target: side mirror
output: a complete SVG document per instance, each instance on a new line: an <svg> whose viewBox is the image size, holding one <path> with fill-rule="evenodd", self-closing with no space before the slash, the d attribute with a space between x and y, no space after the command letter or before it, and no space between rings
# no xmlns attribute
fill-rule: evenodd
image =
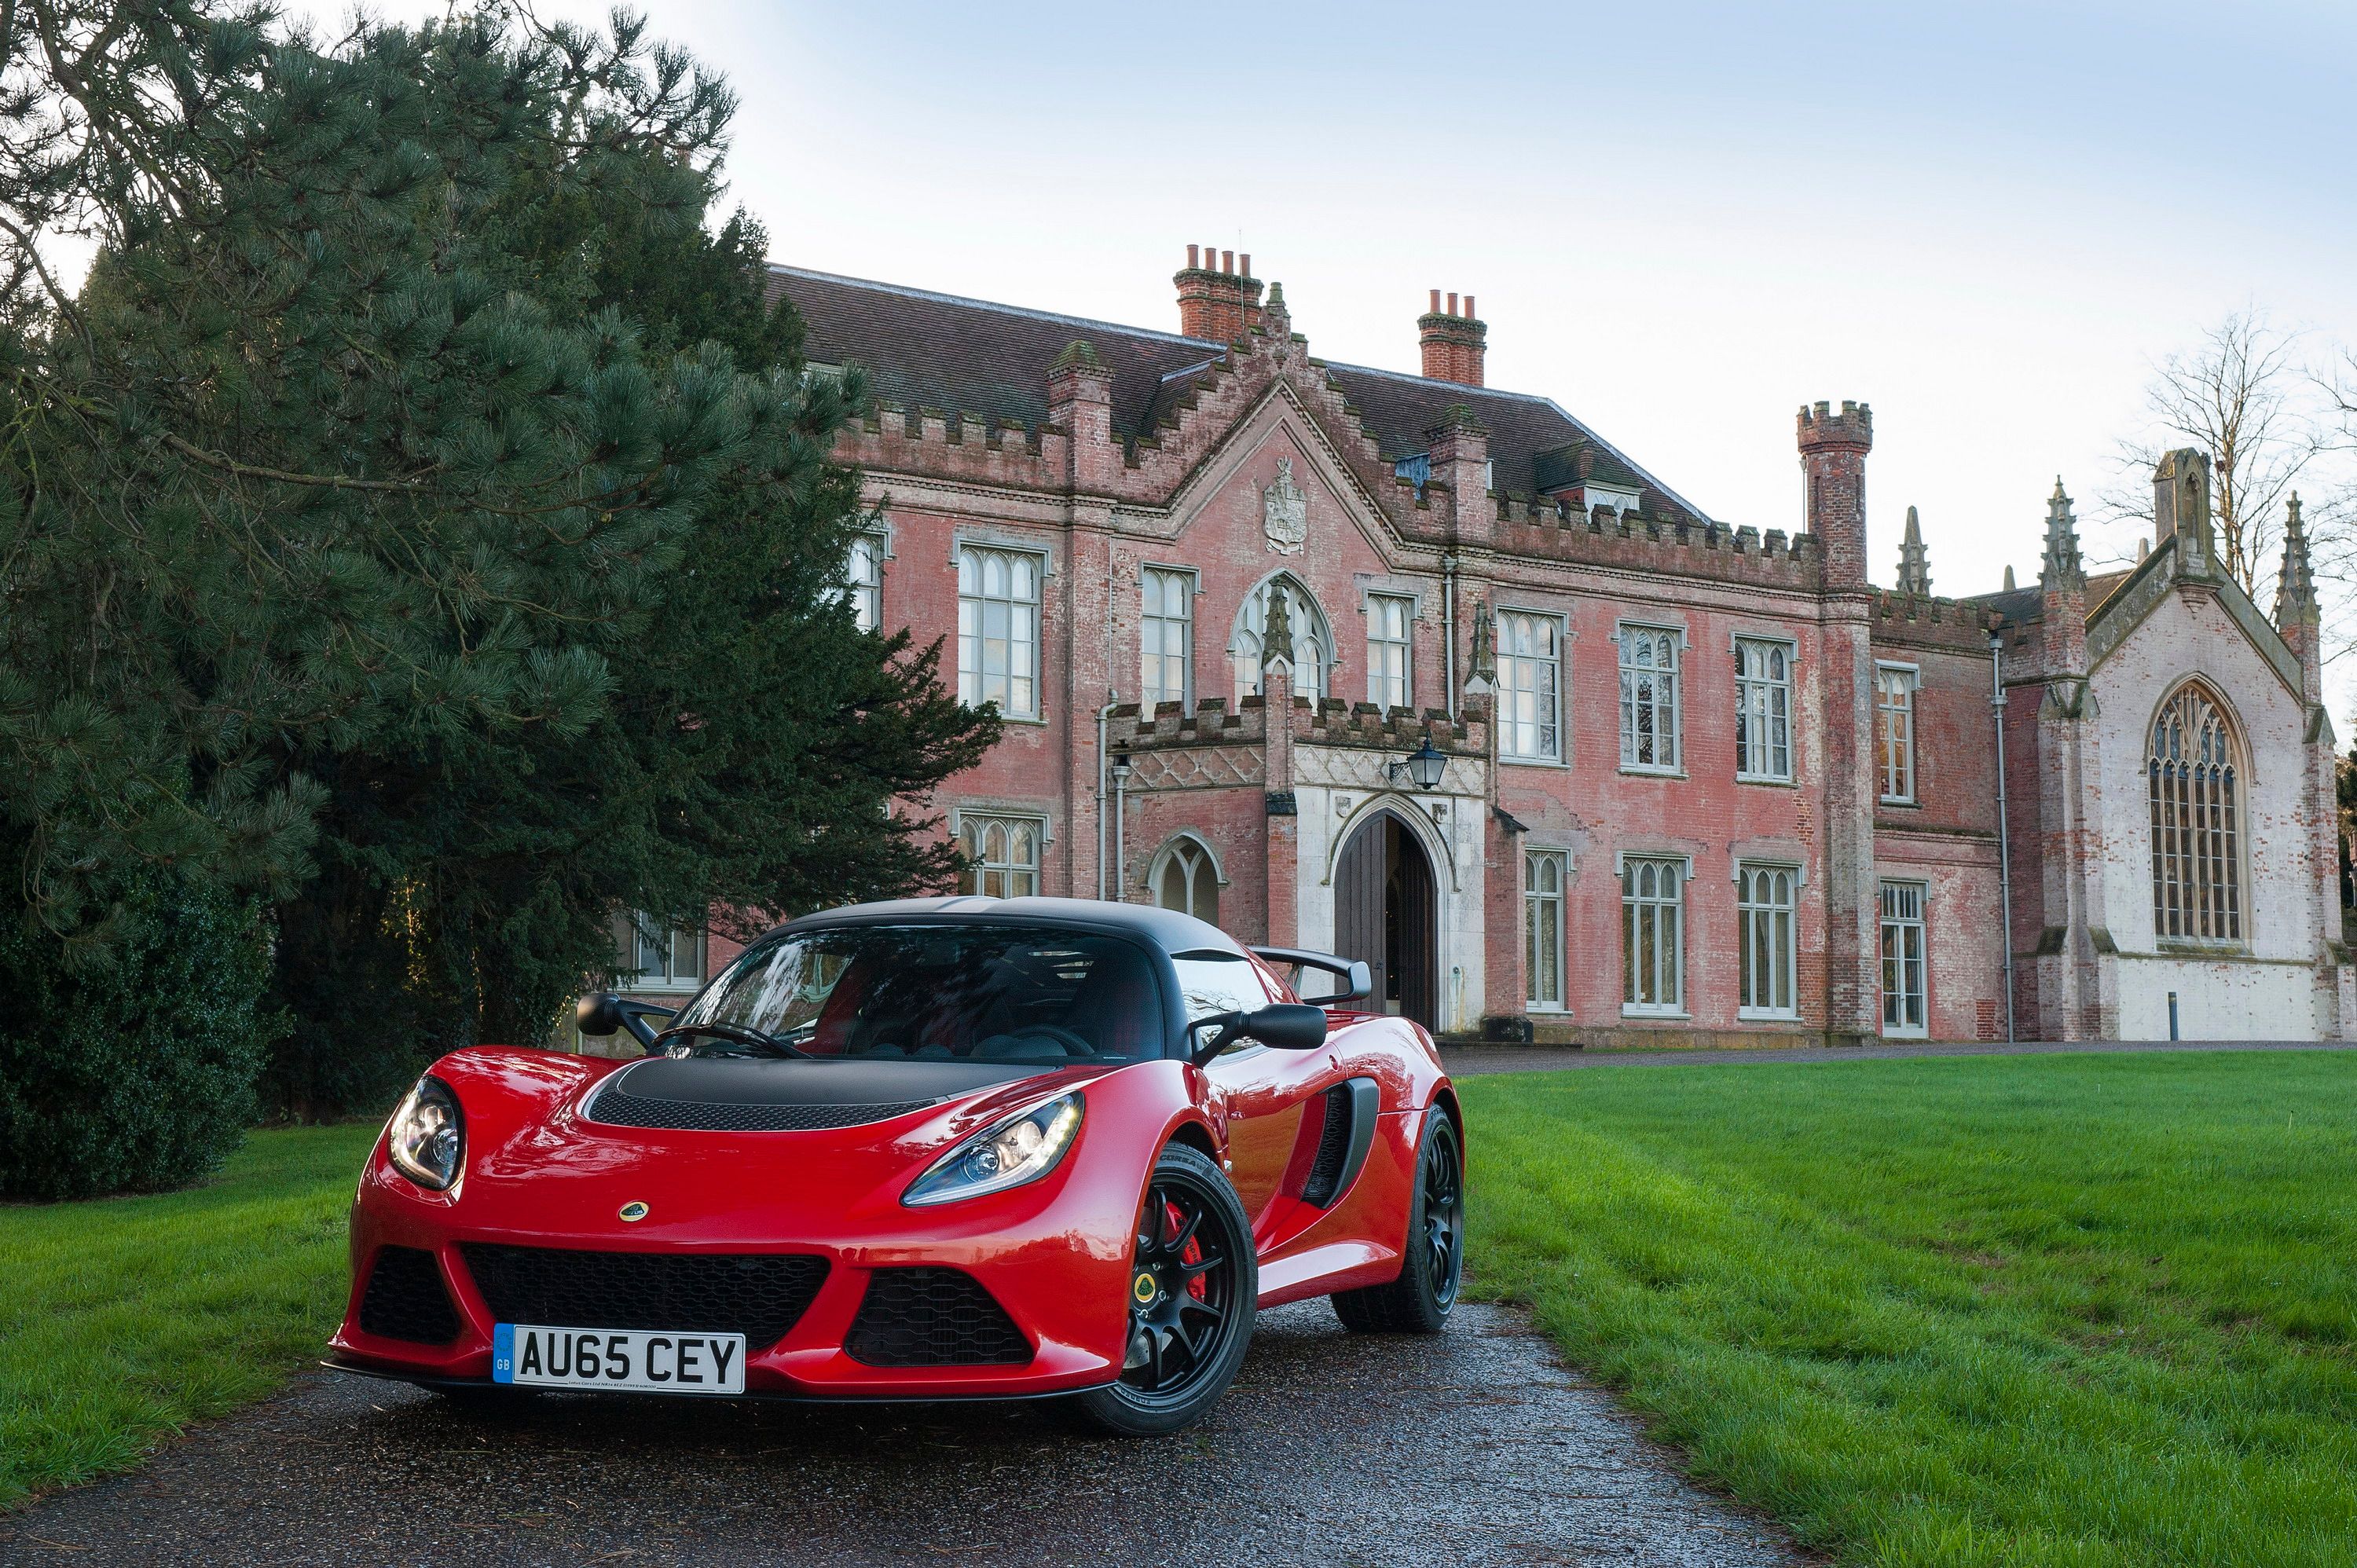
<svg viewBox="0 0 2357 1568"><path fill-rule="evenodd" d="M582 996L576 1004L576 1026L583 1035L597 1037L611 1036L619 1030L628 1030L645 1050L654 1050L656 1032L646 1021L650 1017L667 1019L674 1015L675 1010L640 1002L624 1001L612 992L597 992Z"/></svg>
<svg viewBox="0 0 2357 1568"><path fill-rule="evenodd" d="M1243 1037L1254 1039L1275 1049L1304 1051L1320 1048L1328 1037L1329 1021L1323 1009L1308 1004L1272 1004L1242 1016L1235 1030Z"/></svg>
<svg viewBox="0 0 2357 1568"><path fill-rule="evenodd" d="M1322 1008L1306 1004L1272 1004L1249 1012L1232 1012L1202 1018L1190 1025L1189 1033L1202 1036L1191 1058L1200 1067L1239 1040L1251 1039L1279 1050L1314 1050L1323 1046L1327 1038L1329 1021Z"/></svg>

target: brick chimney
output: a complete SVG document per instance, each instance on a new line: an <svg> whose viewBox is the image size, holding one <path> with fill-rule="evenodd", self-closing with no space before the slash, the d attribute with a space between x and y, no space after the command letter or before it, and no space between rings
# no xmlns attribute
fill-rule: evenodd
<svg viewBox="0 0 2357 1568"><path fill-rule="evenodd" d="M1251 276L1251 255L1190 244L1187 248L1187 265L1173 277L1178 292L1180 331L1184 336L1223 343L1233 343L1260 323L1262 283Z"/></svg>
<svg viewBox="0 0 2357 1568"><path fill-rule="evenodd" d="M1806 517L1808 532L1815 536L1824 560L1825 586L1835 590L1862 590L1867 583L1866 547L1865 465L1873 443L1870 407L1846 400L1836 413L1825 401L1800 409L1797 424L1798 446L1806 479Z"/></svg>
<svg viewBox="0 0 2357 1568"><path fill-rule="evenodd" d="M1461 314L1456 292L1448 294L1444 311L1442 291L1431 289L1429 311L1418 318L1424 376L1480 388L1484 383L1486 325L1476 318L1474 295L1465 295Z"/></svg>

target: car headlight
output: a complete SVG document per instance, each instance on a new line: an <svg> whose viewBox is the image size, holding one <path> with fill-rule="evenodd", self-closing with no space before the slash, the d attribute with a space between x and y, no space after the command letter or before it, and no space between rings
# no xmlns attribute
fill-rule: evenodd
<svg viewBox="0 0 2357 1568"><path fill-rule="evenodd" d="M1074 1140L1082 1116L1082 1098L1077 1091L1046 1102L971 1134L942 1156L905 1191L902 1201L910 1207L938 1204L1003 1191L1039 1179L1054 1169Z"/></svg>
<svg viewBox="0 0 2357 1568"><path fill-rule="evenodd" d="M419 1185L436 1191L447 1190L458 1177L463 1158L464 1129L462 1113L456 1094L444 1083L431 1076L422 1078L394 1112L387 1132L389 1158L400 1171Z"/></svg>

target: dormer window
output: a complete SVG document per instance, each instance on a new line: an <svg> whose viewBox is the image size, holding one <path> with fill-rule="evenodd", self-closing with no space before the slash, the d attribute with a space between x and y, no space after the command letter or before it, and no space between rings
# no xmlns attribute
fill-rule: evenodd
<svg viewBox="0 0 2357 1568"><path fill-rule="evenodd" d="M1641 496L1637 489L1588 480L1560 493L1558 498L1580 513L1590 513L1600 505L1617 516L1639 511Z"/></svg>

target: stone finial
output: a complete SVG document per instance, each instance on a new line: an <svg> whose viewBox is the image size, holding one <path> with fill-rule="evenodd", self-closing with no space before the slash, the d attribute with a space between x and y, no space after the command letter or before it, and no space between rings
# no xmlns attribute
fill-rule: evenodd
<svg viewBox="0 0 2357 1568"><path fill-rule="evenodd" d="M2014 592L2017 587L2016 575L2013 566L2009 564L2004 568L2003 585L2003 592Z"/></svg>
<svg viewBox="0 0 2357 1568"><path fill-rule="evenodd" d="M2163 454L2154 468L2155 544L2173 539L2177 542L2177 572L2189 576L2206 577L2212 572L2213 535L2212 508L2212 461L2208 455L2195 448L2183 448Z"/></svg>
<svg viewBox="0 0 2357 1568"><path fill-rule="evenodd" d="M1472 617L1472 651L1465 688L1468 694L1483 694L1494 689L1496 676L1494 619L1485 599L1477 599Z"/></svg>
<svg viewBox="0 0 2357 1568"><path fill-rule="evenodd" d="M1926 552L1921 539L1917 507L1910 505L1907 510L1897 586L1899 592L1916 596L1930 596L1931 587Z"/></svg>
<svg viewBox="0 0 2357 1568"><path fill-rule="evenodd" d="M1050 364L1051 372L1071 370L1102 368L1102 360L1092 344L1086 340L1077 338L1070 341Z"/></svg>
<svg viewBox="0 0 2357 1568"><path fill-rule="evenodd" d="M2284 551L2273 618L2279 629L2298 624L2319 624L2320 612L2314 585L2299 498L2295 491L2287 503Z"/></svg>
<svg viewBox="0 0 2357 1568"><path fill-rule="evenodd" d="M2075 532L2075 515L2060 475L2049 501L2045 549L2041 568L2041 584L2050 593L2085 587L2083 561Z"/></svg>
<svg viewBox="0 0 2357 1568"><path fill-rule="evenodd" d="M1267 590L1268 599L1262 639L1262 664L1264 671L1281 663L1288 673L1292 671L1295 644L1290 621L1289 595L1281 583L1272 583Z"/></svg>
<svg viewBox="0 0 2357 1568"><path fill-rule="evenodd" d="M1266 336L1282 340L1289 339L1291 335L1291 319L1281 282L1271 282L1266 303L1260 311L1260 325Z"/></svg>
<svg viewBox="0 0 2357 1568"><path fill-rule="evenodd" d="M2148 558L2152 542L2147 538L2138 538L2135 561L2139 564Z"/></svg>

